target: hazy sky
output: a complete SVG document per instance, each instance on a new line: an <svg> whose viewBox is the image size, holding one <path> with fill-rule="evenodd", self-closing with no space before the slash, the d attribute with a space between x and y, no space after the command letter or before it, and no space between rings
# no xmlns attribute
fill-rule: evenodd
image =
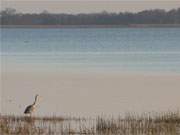
<svg viewBox="0 0 180 135"><path fill-rule="evenodd" d="M159 8L169 10L173 8L177 8L180 7L180 0L131 0L116 0L112 1L108 0L97 0L99 1L93 0L80 0L82 1L76 0L28 0L1 0L1 9L3 9L7 7L12 7L16 9L20 12L41 12L44 10L48 10L49 12L68 13L85 13L96 12L100 12L104 10L111 12L130 11L135 12L140 11L146 9L152 9Z"/></svg>

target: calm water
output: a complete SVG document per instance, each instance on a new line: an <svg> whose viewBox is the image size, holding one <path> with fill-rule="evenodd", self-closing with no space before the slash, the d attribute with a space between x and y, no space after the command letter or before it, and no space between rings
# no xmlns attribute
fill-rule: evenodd
<svg viewBox="0 0 180 135"><path fill-rule="evenodd" d="M180 72L180 28L134 28L90 29L84 29L79 29L2 29L1 31L2 37L1 54L6 65L11 64L9 67L13 64L17 66L21 64L27 65L25 69L31 65L31 69L38 70L52 70L52 68L65 69L99 69L118 70L122 71L126 70L135 71L157 71Z"/></svg>
<svg viewBox="0 0 180 135"><path fill-rule="evenodd" d="M35 94L38 93L43 97L38 114L48 115L52 114L61 115L94 115L103 113L108 114L117 114L129 110L135 111L144 110L166 110L170 108L178 108L180 104L177 104L179 97L179 85L176 78L173 80L167 78L167 80L161 80L161 78L142 77L138 78L131 76L130 78L116 74L117 70L120 73L125 72L160 73L167 73L180 74L180 28L126 28L90 29L86 28L76 29L13 29L3 28L1 31L1 70L4 74L2 82L3 83L2 92L3 95L1 100L2 104L3 113L9 113L22 114L25 106L31 103ZM114 72L116 76L100 74L105 71L107 73ZM93 72L93 76L83 71ZM62 73L69 73L65 75Z"/></svg>

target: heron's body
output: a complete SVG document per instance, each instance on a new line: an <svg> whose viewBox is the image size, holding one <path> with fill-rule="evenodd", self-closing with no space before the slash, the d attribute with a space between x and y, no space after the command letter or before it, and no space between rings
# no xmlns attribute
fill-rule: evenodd
<svg viewBox="0 0 180 135"><path fill-rule="evenodd" d="M35 108L33 105L28 105L30 106L27 106L24 112L24 114L30 114L34 112Z"/></svg>
<svg viewBox="0 0 180 135"><path fill-rule="evenodd" d="M24 114L30 114L30 115L34 112L37 101L38 95L36 95L34 103L31 105L27 106L24 112Z"/></svg>

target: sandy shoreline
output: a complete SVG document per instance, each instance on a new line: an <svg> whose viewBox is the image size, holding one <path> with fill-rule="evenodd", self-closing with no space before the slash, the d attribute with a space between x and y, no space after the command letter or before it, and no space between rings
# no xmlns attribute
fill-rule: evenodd
<svg viewBox="0 0 180 135"><path fill-rule="evenodd" d="M100 114L103 112L105 114L111 114L116 115L121 112L134 111L132 112L153 111L151 110L160 111L166 111L169 109L177 109L180 105L179 100L180 90L179 92L180 85L179 81L180 79L180 75L166 74L162 75L140 74L133 74L111 73L79 73L81 72L73 73L69 72L39 73L26 73L17 72L11 73L2 73L2 81L3 85L2 89L3 97L3 113L12 112L16 114L21 114L25 106L32 102L34 95L38 93L43 97L36 114L43 115L48 115L52 114L63 115L80 115L84 116ZM21 96L18 95L21 93Z"/></svg>

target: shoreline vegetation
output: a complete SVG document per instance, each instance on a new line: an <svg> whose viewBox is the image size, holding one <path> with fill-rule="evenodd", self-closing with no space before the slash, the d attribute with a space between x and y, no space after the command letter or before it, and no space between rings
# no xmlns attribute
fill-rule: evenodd
<svg viewBox="0 0 180 135"><path fill-rule="evenodd" d="M84 134L95 135L175 135L179 134L180 130L180 115L178 111L176 112L154 113L145 113L141 115L134 114L127 114L126 116L117 118L111 117L99 116L93 119L93 118L65 118L53 116L51 117L34 117L20 116L6 115L7 116L0 115L0 134L7 135L12 135L10 134L19 135L71 135L76 134L80 135Z"/></svg>
<svg viewBox="0 0 180 135"><path fill-rule="evenodd" d="M37 28L101 28L116 27L114 28L121 27L180 27L180 8L174 9L167 11L163 9L144 10L136 13L132 12L125 12L113 13L105 11L100 12L96 13L80 13L76 14L60 13L50 13L46 10L45 10L40 13L25 13L17 12L16 9L11 8L7 8L1 11L0 12L0 21L1 27L15 27L22 28L20 27Z"/></svg>
<svg viewBox="0 0 180 135"><path fill-rule="evenodd" d="M129 25L0 25L0 28L180 28L180 24L131 24Z"/></svg>

